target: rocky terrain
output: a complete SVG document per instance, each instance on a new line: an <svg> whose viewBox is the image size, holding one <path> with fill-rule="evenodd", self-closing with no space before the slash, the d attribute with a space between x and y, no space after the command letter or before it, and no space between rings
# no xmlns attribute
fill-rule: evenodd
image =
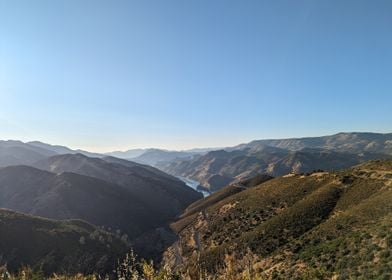
<svg viewBox="0 0 392 280"><path fill-rule="evenodd" d="M347 168L365 161L392 157L392 134L360 133L340 133L332 136L292 139L255 141L222 150L210 152L204 155L197 155L190 159L177 159L172 161L159 163L158 167L167 173L188 178L199 181L203 187L213 192L231 183L263 173L273 176L279 176L289 173L299 173L308 172L319 169L330 171Z"/></svg>
<svg viewBox="0 0 392 280"><path fill-rule="evenodd" d="M187 209L178 221L172 224L172 228L178 233L180 239L166 251L166 263L184 274L187 270L194 280L202 275L223 275L229 279L240 279L257 276L278 279L345 279L352 277L359 279L388 279L391 271L392 255L390 250L392 239L390 229L392 225L392 161L371 161L340 172L317 172L299 175L292 174L270 180L249 188L240 189L235 185L228 186L215 194L213 203L209 203L212 197L206 198Z"/></svg>

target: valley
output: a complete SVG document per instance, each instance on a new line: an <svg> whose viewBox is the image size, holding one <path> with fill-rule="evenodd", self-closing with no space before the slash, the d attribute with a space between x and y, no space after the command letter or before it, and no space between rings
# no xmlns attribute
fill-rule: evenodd
<svg viewBox="0 0 392 280"><path fill-rule="evenodd" d="M0 3L0 280L392 280L392 1L240 0L115 0L7 0Z"/></svg>
<svg viewBox="0 0 392 280"><path fill-rule="evenodd" d="M389 144L392 135L348 133L319 138L258 141L214 151L204 150L180 158L166 155L153 166L109 155L77 151L64 147L34 142L6 141L0 142L0 209L0 265L6 265L7 271L15 273L25 265L48 277L53 274L113 275L118 261L131 251L140 256L135 261L133 273L147 269L166 275L168 279L265 279L345 279L348 275L362 279L384 279L389 273L392 260L389 248L391 220L392 154ZM154 260L155 266L146 266L142 259ZM154 160L158 159L160 153L154 149Z"/></svg>
<svg viewBox="0 0 392 280"><path fill-rule="evenodd" d="M200 188L200 184L199 182L188 178L183 177L179 176L181 177L177 177L185 183L185 184L193 189L202 193L204 197L208 196L210 193Z"/></svg>

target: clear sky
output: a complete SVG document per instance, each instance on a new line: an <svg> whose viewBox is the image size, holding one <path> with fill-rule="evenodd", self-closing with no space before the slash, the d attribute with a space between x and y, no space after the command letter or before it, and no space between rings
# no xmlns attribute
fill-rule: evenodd
<svg viewBox="0 0 392 280"><path fill-rule="evenodd" d="M345 131L392 132L392 1L322 0L299 1L225 0L104 0L0 0L0 139L38 140L97 151L143 147L154 147L174 149L227 146L256 139L322 135Z"/></svg>

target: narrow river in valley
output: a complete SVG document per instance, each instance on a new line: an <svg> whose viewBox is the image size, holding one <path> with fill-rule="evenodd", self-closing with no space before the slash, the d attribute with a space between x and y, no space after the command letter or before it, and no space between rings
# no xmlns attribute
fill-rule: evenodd
<svg viewBox="0 0 392 280"><path fill-rule="evenodd" d="M183 177L179 176L181 177L177 177L181 180L187 185L197 191L202 193L204 197L206 197L210 195L210 193L206 191L204 191L198 188L199 185L200 187L200 183L199 182L188 178Z"/></svg>

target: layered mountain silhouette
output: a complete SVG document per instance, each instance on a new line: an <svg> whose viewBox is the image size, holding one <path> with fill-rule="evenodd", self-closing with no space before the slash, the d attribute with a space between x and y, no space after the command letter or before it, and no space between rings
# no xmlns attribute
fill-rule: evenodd
<svg viewBox="0 0 392 280"><path fill-rule="evenodd" d="M57 154L74 154L78 153L91 157L103 157L104 155L98 153L94 153L78 149L74 150L69 148L65 146L57 145L53 145L45 143L38 141L30 141L32 142L27 142L27 144L33 146L41 148L47 150L51 151Z"/></svg>
<svg viewBox="0 0 392 280"><path fill-rule="evenodd" d="M159 163L171 161L177 159L188 159L197 154L199 154L195 152L177 151L172 151L157 149L148 149L142 154L137 157L131 159L134 161L154 166L157 166Z"/></svg>
<svg viewBox="0 0 392 280"><path fill-rule="evenodd" d="M120 230L129 235L131 239L142 233L161 225L167 216L161 218L155 212L125 190L119 186L99 179L68 172L59 175L27 166L13 166L0 169L0 207L14 210L33 215L56 219L82 219L98 226L102 226L115 230Z"/></svg>
<svg viewBox="0 0 392 280"><path fill-rule="evenodd" d="M300 173L309 172L316 169L330 170L336 170L349 167L368 160L388 158L392 157L392 134L360 133L340 133L332 136L292 139L255 141L218 151L213 151L203 155L198 155L188 159L178 159L167 162L162 162L157 166L172 175L185 177L199 181L201 185L211 191L215 191L230 183L254 176L260 172L274 176L279 176L289 173Z"/></svg>
<svg viewBox="0 0 392 280"><path fill-rule="evenodd" d="M114 232L122 232L131 240L139 237L158 228L167 226L186 206L202 197L200 193L188 187L181 181L154 168L118 159L108 157L107 159L92 158L79 154L69 154L50 157L33 164L37 167L25 166L11 166L0 169L0 207L14 210L33 215L55 219L81 219Z"/></svg>
<svg viewBox="0 0 392 280"><path fill-rule="evenodd" d="M116 260L128 250L130 245L144 257L159 260L160 253L165 250L163 263L191 279L212 275L235 279L249 276L271 278L292 279L299 278L318 279L349 276L381 279L392 260L389 250L391 221L390 212L392 169L391 134L353 133L341 133L333 136L293 139L255 141L234 147L211 151L200 150L179 152L148 150L138 157L142 159L138 162L38 142L0 141L0 209L0 265L6 264L12 272L24 265L40 268L46 273L105 273L112 270ZM174 176L187 177L198 181L213 193L207 199ZM145 164L156 164L160 169ZM178 235L177 243L173 232Z"/></svg>
<svg viewBox="0 0 392 280"><path fill-rule="evenodd" d="M27 164L31 164L39 160L52 156L56 154L55 152L28 144L18 141L8 140L10 141L0 141L0 167L12 165Z"/></svg>
<svg viewBox="0 0 392 280"><path fill-rule="evenodd" d="M176 159L180 159L191 158L192 156L205 154L210 151L219 150L215 148L197 148L186 150L180 151L166 150L160 149L151 148L147 149L133 149L125 151L117 151L111 152L104 154L107 156L112 156L118 158L125 159L140 163L147 164L152 166L156 166L161 163L164 162L172 161Z"/></svg>
<svg viewBox="0 0 392 280"><path fill-rule="evenodd" d="M351 133L339 133L331 136L313 137L283 139L267 140L259 140L253 141L247 144L242 144L235 147L232 149L240 149L249 148L256 151L258 148L266 145L293 151L300 150L306 148L311 148L324 149L356 154L357 153L368 152L386 154L392 154L392 133L383 134L379 133L362 133L355 132Z"/></svg>
<svg viewBox="0 0 392 280"><path fill-rule="evenodd" d="M120 160L109 157L105 159L95 158L91 158L81 154L68 154L66 155L58 155L45 159L34 164L35 167L58 174L65 172L70 172L103 180L119 186L132 195L138 201L152 208L161 219L169 219L175 216L181 210L192 202L200 198L201 194L186 186L182 181L164 173L154 168L138 164Z"/></svg>
<svg viewBox="0 0 392 280"><path fill-rule="evenodd" d="M46 158L52 156L60 154L74 154L79 153L94 157L103 157L103 155L98 154L80 150L73 150L64 146L52 145L36 141L25 143L21 141L10 140L6 141L0 141L0 167L3 167L13 165L29 165Z"/></svg>

